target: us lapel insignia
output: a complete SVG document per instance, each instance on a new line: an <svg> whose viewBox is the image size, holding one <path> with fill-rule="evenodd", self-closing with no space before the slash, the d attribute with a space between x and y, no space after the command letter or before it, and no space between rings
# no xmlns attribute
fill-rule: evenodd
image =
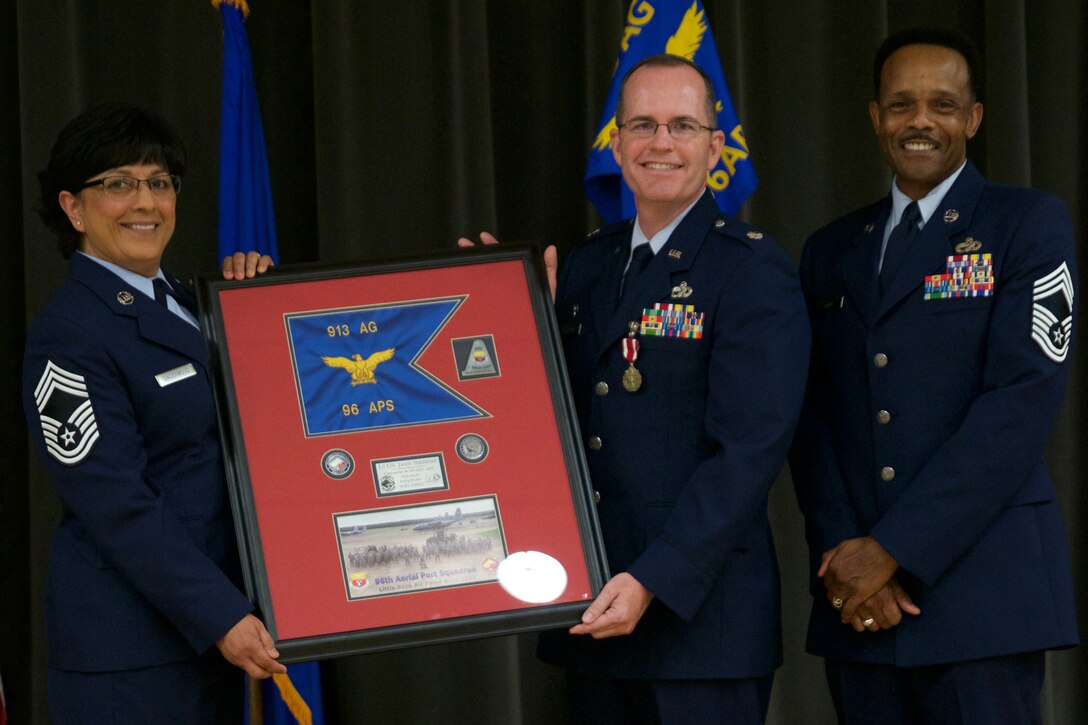
<svg viewBox="0 0 1088 725"><path fill-rule="evenodd" d="M679 285L672 288L671 293L671 298L689 298L694 290L683 280Z"/></svg>
<svg viewBox="0 0 1088 725"><path fill-rule="evenodd" d="M749 231L746 235L749 239L756 240L762 239L764 235L762 232L753 231Z"/></svg>
<svg viewBox="0 0 1088 725"><path fill-rule="evenodd" d="M944 223L951 223L957 220L959 216L958 210L954 209L949 209L944 212L943 219Z"/></svg>
<svg viewBox="0 0 1088 725"><path fill-rule="evenodd" d="M667 252L669 257L675 259L680 259L682 255L681 250L675 249L671 249Z"/></svg>
<svg viewBox="0 0 1088 725"><path fill-rule="evenodd" d="M864 233L868 234L868 233L872 232L875 227L875 225L871 223L867 224L864 228Z"/></svg>
<svg viewBox="0 0 1088 725"><path fill-rule="evenodd" d="M130 305L134 303L134 296L128 291L119 291L116 298L119 303L123 305Z"/></svg>
<svg viewBox="0 0 1088 725"><path fill-rule="evenodd" d="M982 244L981 242L971 237L967 237L966 239L955 246L956 253L961 254L975 252L981 248Z"/></svg>
<svg viewBox="0 0 1088 725"><path fill-rule="evenodd" d="M725 222L724 219L719 218L714 222L714 226L719 229L725 226Z"/></svg>

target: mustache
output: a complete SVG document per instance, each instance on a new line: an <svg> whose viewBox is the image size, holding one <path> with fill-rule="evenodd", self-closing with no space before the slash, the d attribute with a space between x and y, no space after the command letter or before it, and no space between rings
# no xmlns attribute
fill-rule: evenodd
<svg viewBox="0 0 1088 725"><path fill-rule="evenodd" d="M901 144L917 141L929 142L939 146L939 140L928 134L919 132L914 132L910 134L899 138L898 141Z"/></svg>

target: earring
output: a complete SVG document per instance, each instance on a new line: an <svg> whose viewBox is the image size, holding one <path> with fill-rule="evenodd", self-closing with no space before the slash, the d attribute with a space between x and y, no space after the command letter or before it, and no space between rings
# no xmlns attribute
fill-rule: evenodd
<svg viewBox="0 0 1088 725"><path fill-rule="evenodd" d="M76 220L76 222L75 222L77 226L81 226L82 224L82 220Z"/></svg>

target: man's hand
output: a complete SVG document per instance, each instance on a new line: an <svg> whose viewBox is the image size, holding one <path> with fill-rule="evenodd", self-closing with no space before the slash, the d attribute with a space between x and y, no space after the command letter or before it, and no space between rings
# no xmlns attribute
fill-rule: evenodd
<svg viewBox="0 0 1088 725"><path fill-rule="evenodd" d="M840 610L842 622L849 623L854 619L857 608L883 587L891 579L898 567L897 563L873 537L861 537L843 541L832 550L824 553L818 575L822 577L829 600L835 608Z"/></svg>
<svg viewBox="0 0 1088 725"><path fill-rule="evenodd" d="M595 639L631 634L652 600L654 595L629 574L624 572L617 575L607 582L596 599L583 614L582 623L573 627L568 631L572 634L589 634Z"/></svg>
<svg viewBox="0 0 1088 725"><path fill-rule="evenodd" d="M276 673L286 673L286 667L277 661L279 654L270 635L260 620L252 614L248 614L237 623L221 638L215 644L228 661L244 670L251 678L264 679Z"/></svg>
<svg viewBox="0 0 1088 725"><path fill-rule="evenodd" d="M552 299L554 302L557 284L557 248L553 245L548 245L543 252L546 274ZM485 231L480 233L481 242L485 245L494 245L499 244L499 240L491 234ZM475 243L471 240L465 237L458 238L458 246L462 248L467 248L474 247Z"/></svg>
<svg viewBox="0 0 1088 725"><path fill-rule="evenodd" d="M499 240L489 232L483 231L480 235L481 242L486 246L495 245L499 244ZM462 248L470 248L475 246L475 242L465 236L458 239L458 246Z"/></svg>
<svg viewBox="0 0 1088 725"><path fill-rule="evenodd" d="M255 250L247 253L239 252L223 258L222 269L223 277L228 280L234 279L239 280L247 278L252 278L258 273L263 273L273 266L273 262L270 256L261 254Z"/></svg>
<svg viewBox="0 0 1088 725"><path fill-rule="evenodd" d="M873 632L894 627L901 622L903 612L917 617L921 612L907 593L893 576L884 587L858 607L850 624L858 633L867 630Z"/></svg>

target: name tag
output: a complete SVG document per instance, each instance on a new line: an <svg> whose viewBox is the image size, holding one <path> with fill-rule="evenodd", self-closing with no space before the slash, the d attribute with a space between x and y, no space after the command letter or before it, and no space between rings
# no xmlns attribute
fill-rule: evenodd
<svg viewBox="0 0 1088 725"><path fill-rule="evenodd" d="M197 374L194 366L191 362L181 366L158 374L154 377L161 387L165 387L172 384L193 376Z"/></svg>

